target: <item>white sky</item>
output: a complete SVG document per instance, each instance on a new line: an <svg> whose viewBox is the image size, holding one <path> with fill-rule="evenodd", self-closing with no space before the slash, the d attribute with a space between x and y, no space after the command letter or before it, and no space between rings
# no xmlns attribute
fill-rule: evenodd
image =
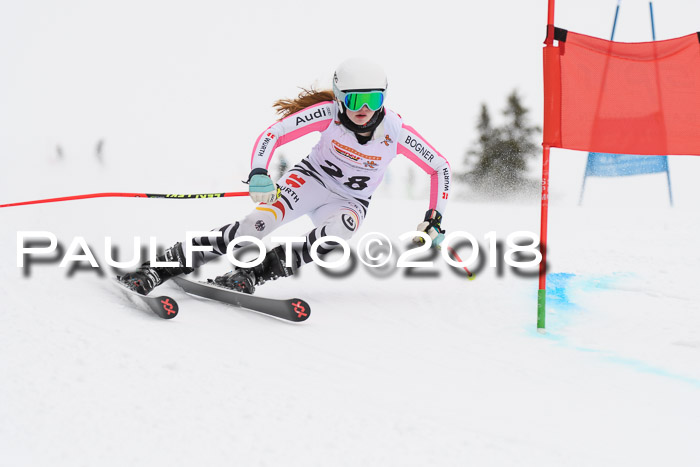
<svg viewBox="0 0 700 467"><path fill-rule="evenodd" d="M70 156L88 159L98 138L105 138L108 157L152 167L198 163L216 168L215 182L247 173L248 158L257 135L275 120L270 105L276 98L294 96L298 86L328 86L335 66L350 55L366 55L382 63L388 72L390 86L387 105L398 112L457 167L475 136L474 128L481 101L488 103L493 114L501 110L507 94L517 87L532 112L533 122L542 124L542 77L541 49L545 33L547 6L546 0L468 1L361 0L347 3L319 0L244 2L207 0L195 2L153 0L123 1L0 1L0 167L6 172L17 161L44 161L52 158L59 143ZM609 38L616 0L559 0L556 9L556 25L588 35ZM655 1L654 6L657 40L691 34L700 30L700 2L692 0ZM623 0L616 35L618 41L645 41L651 39L648 1ZM306 155L308 143L301 149L291 148L293 160ZM212 191L231 187L208 187Z"/></svg>

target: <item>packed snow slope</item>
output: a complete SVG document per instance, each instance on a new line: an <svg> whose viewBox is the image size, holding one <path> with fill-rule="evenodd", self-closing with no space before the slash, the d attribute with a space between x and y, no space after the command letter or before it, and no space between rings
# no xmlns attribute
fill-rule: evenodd
<svg viewBox="0 0 700 467"><path fill-rule="evenodd" d="M549 278L547 335L536 333L537 279L506 266L489 267L488 231L502 241L515 231L539 232L539 203L535 198L507 204L456 197L445 214L445 229L470 231L479 241L484 265L470 282L438 260L431 270L373 272L362 266L343 277L331 277L311 264L297 276L261 286L259 294L274 297L303 296L313 307L310 319L299 326L187 295L170 283L161 288L181 303L178 318L166 322L130 303L107 279L114 273L104 264L106 236L129 258L135 236L166 246L183 239L187 230L210 230L243 216L252 206L246 198L197 200L99 199L0 209L0 464L10 466L184 466L188 465L295 466L463 466L467 465L538 466L699 466L700 386L700 329L697 239L699 224L696 158L673 158L671 165L677 206L669 208L664 175L589 181L584 206L576 205L585 157L553 153L549 237ZM72 165L68 162L5 162L0 202L100 191L227 191L241 188L235 173L231 185L190 186L188 174L154 177L123 166ZM361 232L385 233L401 252L406 248L397 236L418 224L427 206L427 193L420 188L408 198L400 164L383 191L378 192ZM75 237L82 236L103 268L60 268L57 259L17 268L17 231L51 231L65 249ZM312 226L304 218L278 233L300 235ZM226 259L206 266L200 278L229 270Z"/></svg>

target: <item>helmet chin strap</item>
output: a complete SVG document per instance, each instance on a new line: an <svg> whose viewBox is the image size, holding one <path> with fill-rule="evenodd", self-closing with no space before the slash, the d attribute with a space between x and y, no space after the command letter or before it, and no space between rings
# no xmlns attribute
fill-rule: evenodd
<svg viewBox="0 0 700 467"><path fill-rule="evenodd" d="M338 116L340 121L344 126L357 135L364 133L372 133L379 125L382 122L385 115L385 111L384 107L380 108L365 125L358 125L352 122L347 114L345 106L342 102L339 107L339 112Z"/></svg>

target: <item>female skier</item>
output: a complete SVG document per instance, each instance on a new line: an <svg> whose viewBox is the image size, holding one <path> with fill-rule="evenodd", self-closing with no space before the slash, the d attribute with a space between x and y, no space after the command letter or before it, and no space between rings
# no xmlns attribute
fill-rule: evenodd
<svg viewBox="0 0 700 467"><path fill-rule="evenodd" d="M250 196L257 205L244 219L212 231L212 235L193 239L191 245L211 247L211 251L190 251L192 262L187 265L185 251L190 246L177 243L156 260L169 262L173 266L157 267L145 263L139 269L120 278L130 289L145 295L168 279L180 274L187 274L203 264L226 253L227 245L237 237L245 235L262 238L281 226L305 214L309 216L316 227L305 235L305 242L294 244L291 257L287 259L284 246L280 245L267 252L261 264L251 268L237 268L215 279L215 284L241 292L253 293L256 286L277 278L292 275L294 270L311 261L310 247L323 236L335 236L348 240L359 229L366 215L372 194L380 183L389 164L397 154L405 155L431 176L429 209L416 230L427 232L435 246L444 238L441 222L448 196L451 173L449 163L411 127L404 124L401 117L384 106L387 88L386 74L379 65L364 59L351 59L342 63L335 72L331 91L304 91L295 99L277 101L274 105L282 118L264 131L258 138L253 149L248 183ZM321 138L308 155L284 174L276 184L271 180L267 169L276 148L313 131L321 132ZM318 254L326 254L339 244L325 241L318 248Z"/></svg>

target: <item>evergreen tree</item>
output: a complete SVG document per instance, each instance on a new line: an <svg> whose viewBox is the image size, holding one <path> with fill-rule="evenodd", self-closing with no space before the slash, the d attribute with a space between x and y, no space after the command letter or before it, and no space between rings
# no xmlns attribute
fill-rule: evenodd
<svg viewBox="0 0 700 467"><path fill-rule="evenodd" d="M477 128L479 136L475 146L467 152L467 165L473 165L472 170L465 177L477 190L485 192L507 196L533 185L524 177L527 169L527 159L538 154L539 145L533 141L534 136L541 131L539 127L528 123L528 111L522 104L517 92L513 91L507 98L507 104L503 114L507 120L503 126L493 127L487 106L482 103L480 116Z"/></svg>

